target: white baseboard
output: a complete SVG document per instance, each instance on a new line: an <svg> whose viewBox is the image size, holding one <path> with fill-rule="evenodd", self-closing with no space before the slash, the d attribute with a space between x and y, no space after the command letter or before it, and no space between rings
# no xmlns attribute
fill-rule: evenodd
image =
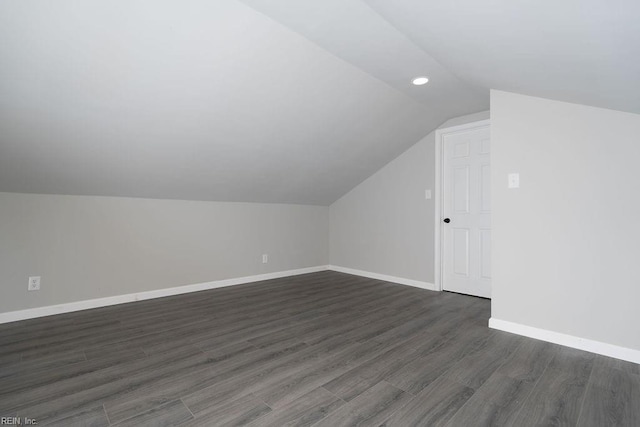
<svg viewBox="0 0 640 427"><path fill-rule="evenodd" d="M328 269L334 271L355 275L370 278L391 282L434 291L439 291L434 284L427 282L420 281L381 274L370 272L354 269L332 265L328 265Z"/></svg>
<svg viewBox="0 0 640 427"><path fill-rule="evenodd" d="M327 265L255 275L208 282L129 294L87 300L9 312L0 313L0 324L40 317L120 304L188 293L255 282L328 270Z"/></svg>
<svg viewBox="0 0 640 427"><path fill-rule="evenodd" d="M489 318L489 328L508 332L536 339L582 350L635 363L640 363L640 351L628 348L560 333L493 318Z"/></svg>

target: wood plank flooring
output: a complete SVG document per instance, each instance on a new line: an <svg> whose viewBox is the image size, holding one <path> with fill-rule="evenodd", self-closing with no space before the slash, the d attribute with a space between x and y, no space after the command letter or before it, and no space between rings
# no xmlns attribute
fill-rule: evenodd
<svg viewBox="0 0 640 427"><path fill-rule="evenodd" d="M444 292L439 293L333 272L311 274L0 325L0 417L16 416L34 418L40 426L348 426L531 426L535 425L640 426L640 366L486 328L491 308L488 300Z"/></svg>

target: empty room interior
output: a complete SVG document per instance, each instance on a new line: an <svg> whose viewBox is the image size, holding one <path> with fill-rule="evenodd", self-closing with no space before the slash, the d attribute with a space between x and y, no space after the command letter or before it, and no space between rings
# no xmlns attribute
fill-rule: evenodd
<svg viewBox="0 0 640 427"><path fill-rule="evenodd" d="M640 3L631 0L493 1L345 0L304 1L284 0L18 0L0 2L0 425L79 426L603 426L640 426L640 201L640 179L631 163L640 160Z"/></svg>

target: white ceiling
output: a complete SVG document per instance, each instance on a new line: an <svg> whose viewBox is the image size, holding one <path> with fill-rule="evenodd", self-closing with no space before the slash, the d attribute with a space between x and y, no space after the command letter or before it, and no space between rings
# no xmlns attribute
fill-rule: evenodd
<svg viewBox="0 0 640 427"><path fill-rule="evenodd" d="M0 191L239 201L304 203L325 205L330 204L448 118L487 109L489 87L640 113L637 8L607 8L591 0L584 11L572 0L553 3L553 13L529 1L455 2L396 0L215 0L56 0L0 1ZM431 83L420 88L410 85L411 77L427 74Z"/></svg>
<svg viewBox="0 0 640 427"><path fill-rule="evenodd" d="M460 114L480 111L488 108L488 88L482 88L465 83L444 67L426 52L415 44L361 0L241 0L247 4L278 22L283 24L339 57L381 80L415 100L429 107L431 115L439 115L440 122ZM427 75L432 83L427 87L419 89L410 84L414 77Z"/></svg>
<svg viewBox="0 0 640 427"><path fill-rule="evenodd" d="M185 199L329 204L412 144L445 118L440 114L431 114L428 108L240 2L231 0L197 1L118 0L114 1L58 0L54 2L22 0L0 4L0 191L107 195Z"/></svg>
<svg viewBox="0 0 640 427"><path fill-rule="evenodd" d="M571 102L630 112L640 113L640 0L484 0L427 1L413 0L364 0L384 18L450 70L469 84Z"/></svg>

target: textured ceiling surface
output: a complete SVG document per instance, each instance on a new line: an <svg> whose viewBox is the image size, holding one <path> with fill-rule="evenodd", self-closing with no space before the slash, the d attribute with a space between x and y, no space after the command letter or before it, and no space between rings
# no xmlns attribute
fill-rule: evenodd
<svg viewBox="0 0 640 427"><path fill-rule="evenodd" d="M158 0L59 0L55 2L26 0L0 3L0 191L328 205L449 118L488 109L488 88L494 88L640 113L637 6L613 2L558 2L537 11L540 2L478 1L439 2L410 0L272 0ZM427 74L430 84L420 87L410 85L411 78Z"/></svg>

